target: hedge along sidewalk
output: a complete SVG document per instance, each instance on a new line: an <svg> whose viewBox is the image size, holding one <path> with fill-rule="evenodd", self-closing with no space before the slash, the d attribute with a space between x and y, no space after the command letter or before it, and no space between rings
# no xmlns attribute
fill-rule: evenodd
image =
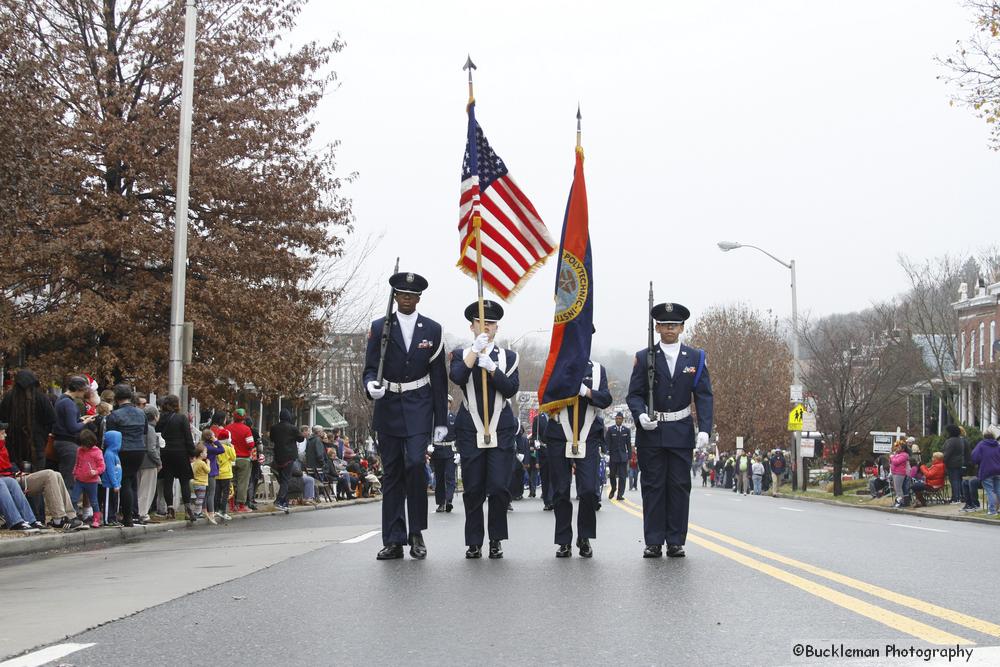
<svg viewBox="0 0 1000 667"><path fill-rule="evenodd" d="M181 528L196 527L183 519L179 519L129 527L106 526L96 529L69 532L49 531L39 534L19 536L15 538L0 540L0 558L39 554L52 551L72 549L92 546L134 542L152 534L172 531ZM381 501L381 495L373 498L362 498L321 504L291 507L290 512L295 513L322 510ZM233 514L231 521L245 520L284 514L280 511L263 510L250 513ZM197 523L212 529L216 528L200 519Z"/></svg>
<svg viewBox="0 0 1000 667"><path fill-rule="evenodd" d="M778 493L776 497L786 499L799 500L841 507L892 513L898 516L918 516L924 518L938 519L985 524L989 525L1000 526L1000 521L983 516L979 517L966 514L953 515L929 511L919 508L908 507L903 509L898 509L886 506L868 505L853 502L841 501L830 498L821 498L805 496L798 493Z"/></svg>

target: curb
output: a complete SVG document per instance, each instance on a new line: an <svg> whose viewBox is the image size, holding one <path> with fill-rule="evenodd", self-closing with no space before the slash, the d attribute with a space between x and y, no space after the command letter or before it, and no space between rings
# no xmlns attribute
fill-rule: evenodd
<svg viewBox="0 0 1000 667"><path fill-rule="evenodd" d="M821 498L811 498L780 493L775 497L790 500L796 500L816 503L845 508L884 512L900 516L916 516L924 518L983 524L997 526L1000 522L984 518L969 516L958 516L934 514L911 509L901 510L888 507L871 506L843 503L833 500Z"/></svg>
<svg viewBox="0 0 1000 667"><path fill-rule="evenodd" d="M97 529L73 532L57 532L50 534L28 536L0 541L0 559L18 556L41 554L48 552L82 547L135 542L149 535L181 529L194 529L196 525L189 525L185 519L128 527L107 526ZM317 511L381 501L381 495L373 498L362 498L312 506L298 506L290 508L290 513ZM281 511L257 511L252 513L232 514L232 521L252 519L283 515ZM206 522L198 522L198 526L211 526Z"/></svg>

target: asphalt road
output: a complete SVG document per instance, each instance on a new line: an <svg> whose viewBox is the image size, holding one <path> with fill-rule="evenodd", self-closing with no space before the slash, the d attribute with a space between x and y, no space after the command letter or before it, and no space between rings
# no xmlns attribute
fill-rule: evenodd
<svg viewBox="0 0 1000 667"><path fill-rule="evenodd" d="M623 503L603 501L593 559L554 559L553 516L534 498L515 503L504 560L465 561L460 503L452 514L431 514L427 559L377 562L379 503L245 521L222 528L199 527L112 548L0 564L0 657L33 651L0 667L46 664L97 665L416 664L842 664L948 664L921 654L886 660L887 643L898 650L971 649L972 659L954 658L960 664L1000 665L1000 633L995 566L1000 533L996 527L910 517L694 488L687 559L643 560L640 495L631 491ZM846 660L846 650L868 652L864 659ZM829 653L808 658L809 647Z"/></svg>

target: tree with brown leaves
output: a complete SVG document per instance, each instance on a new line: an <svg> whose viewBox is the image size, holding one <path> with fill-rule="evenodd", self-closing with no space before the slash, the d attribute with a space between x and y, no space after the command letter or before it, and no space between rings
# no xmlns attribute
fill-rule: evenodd
<svg viewBox="0 0 1000 667"><path fill-rule="evenodd" d="M714 307L702 314L689 332L691 345L705 350L707 364L711 371L713 392L715 399L714 418L716 427L723 439L721 450L734 446L736 437L741 435L748 450L758 447L766 450L779 445L786 446L790 439L786 429L789 407L788 390L792 377L792 357L787 342L776 322L744 305Z"/></svg>
<svg viewBox="0 0 1000 667"><path fill-rule="evenodd" d="M184 4L177 0L0 0L0 67L21 73L15 84L23 99L4 101L0 126L6 130L18 119L32 132L17 151L15 170L32 189L2 192L20 205L0 207L0 237L6 246L0 260L4 352L21 352L24 361L50 380L74 370L86 370L103 382L129 380L147 389L163 389L166 375ZM333 291L309 286L318 261L339 251L341 239L335 232L349 229L351 205L341 194L332 145L317 152L311 144L315 127L311 114L334 78L327 66L342 42L293 46L284 42L306 0L200 0L195 75L186 314L195 326L194 359L185 374L193 396L221 399L250 384L265 392L296 394L325 325L317 315L332 303Z"/></svg>

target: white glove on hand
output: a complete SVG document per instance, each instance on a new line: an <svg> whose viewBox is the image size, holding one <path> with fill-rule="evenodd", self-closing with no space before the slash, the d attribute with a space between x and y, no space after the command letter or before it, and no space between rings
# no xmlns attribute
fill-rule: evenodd
<svg viewBox="0 0 1000 667"><path fill-rule="evenodd" d="M485 355L480 355L478 359L478 366L484 369L490 373L494 372L497 368L497 364L489 357Z"/></svg>
<svg viewBox="0 0 1000 667"><path fill-rule="evenodd" d="M433 454L434 450L434 446L433 444L429 444L427 448L427 453L429 454Z"/></svg>
<svg viewBox="0 0 1000 667"><path fill-rule="evenodd" d="M590 389L585 384L581 384L580 391L579 389L579 394L582 398L587 396Z"/></svg>
<svg viewBox="0 0 1000 667"><path fill-rule="evenodd" d="M433 433L433 442L442 442L448 433L448 426L435 426Z"/></svg>
<svg viewBox="0 0 1000 667"><path fill-rule="evenodd" d="M386 387L380 386L377 382L373 380L368 382L366 387L368 392L374 400L380 399L385 396L386 391Z"/></svg>
<svg viewBox="0 0 1000 667"><path fill-rule="evenodd" d="M458 453L456 453L454 457L454 462L457 466L458 465L460 461L460 457Z"/></svg>
<svg viewBox="0 0 1000 667"><path fill-rule="evenodd" d="M639 420L641 427L645 430L650 431L655 430L658 424L656 421L651 420L647 414L644 412L639 414Z"/></svg>
<svg viewBox="0 0 1000 667"><path fill-rule="evenodd" d="M524 454L520 453L517 453L516 456L518 462L523 462L524 458Z"/></svg>
<svg viewBox="0 0 1000 667"><path fill-rule="evenodd" d="M696 439L696 445L698 448L702 448L708 445L709 441L709 434L705 432L698 432Z"/></svg>
<svg viewBox="0 0 1000 667"><path fill-rule="evenodd" d="M489 344L489 338L487 333L482 333L477 336L473 342L472 350L477 354L481 353Z"/></svg>

